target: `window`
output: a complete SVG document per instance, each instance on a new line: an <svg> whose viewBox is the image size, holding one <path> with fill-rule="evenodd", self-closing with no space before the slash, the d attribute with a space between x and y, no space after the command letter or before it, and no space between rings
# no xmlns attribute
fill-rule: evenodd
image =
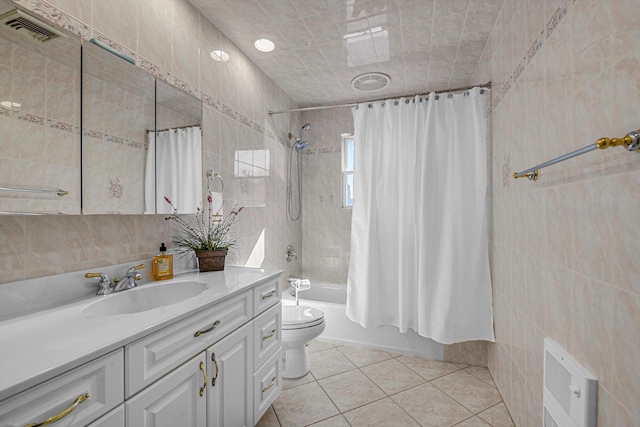
<svg viewBox="0 0 640 427"><path fill-rule="evenodd" d="M342 140L342 206L345 208L349 208L353 207L353 177L354 165L355 141L353 136L344 136Z"/></svg>

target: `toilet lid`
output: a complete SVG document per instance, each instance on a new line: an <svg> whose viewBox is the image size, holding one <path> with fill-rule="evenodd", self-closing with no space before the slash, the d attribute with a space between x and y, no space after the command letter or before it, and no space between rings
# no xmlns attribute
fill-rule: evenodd
<svg viewBox="0 0 640 427"><path fill-rule="evenodd" d="M320 310L305 306L282 306L282 321L283 327L302 326L310 326L309 324L323 320L325 314Z"/></svg>

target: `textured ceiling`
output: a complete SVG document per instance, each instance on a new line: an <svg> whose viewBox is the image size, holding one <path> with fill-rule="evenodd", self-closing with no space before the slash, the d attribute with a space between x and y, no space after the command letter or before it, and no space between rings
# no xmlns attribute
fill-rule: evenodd
<svg viewBox="0 0 640 427"><path fill-rule="evenodd" d="M190 0L198 9L301 106L319 105L393 96L468 85L475 69L504 0ZM391 76L391 86L380 91L364 93L351 89L350 82L356 75L377 70ZM258 52L252 43L258 37L267 37L276 43L276 50L270 53Z"/></svg>

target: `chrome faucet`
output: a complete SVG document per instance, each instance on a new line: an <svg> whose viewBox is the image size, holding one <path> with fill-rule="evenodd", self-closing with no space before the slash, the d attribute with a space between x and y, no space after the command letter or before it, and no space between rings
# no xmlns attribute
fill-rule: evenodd
<svg viewBox="0 0 640 427"><path fill-rule="evenodd" d="M142 280L142 275L134 270L144 269L145 265L141 264L127 270L126 275L121 279L116 278L112 280L107 274L101 273L89 273L85 274L85 278L96 278L99 282L99 287L95 295L107 295L113 292L117 292L133 288L137 286L136 280Z"/></svg>
<svg viewBox="0 0 640 427"><path fill-rule="evenodd" d="M115 284L113 288L113 292L116 292L133 288L137 286L136 280L142 280L142 275L135 270L143 269L145 267L144 263L130 268L127 271L125 277L119 280L118 279L114 279Z"/></svg>

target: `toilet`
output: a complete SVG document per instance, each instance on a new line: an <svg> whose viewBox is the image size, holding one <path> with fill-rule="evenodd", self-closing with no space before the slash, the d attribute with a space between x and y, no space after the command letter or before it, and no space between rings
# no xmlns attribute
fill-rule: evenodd
<svg viewBox="0 0 640 427"><path fill-rule="evenodd" d="M309 366L306 348L306 344L320 335L325 330L325 325L324 314L321 310L305 306L283 305L282 310L282 341L283 355L283 377L289 379L298 378L307 374L309 370Z"/></svg>

